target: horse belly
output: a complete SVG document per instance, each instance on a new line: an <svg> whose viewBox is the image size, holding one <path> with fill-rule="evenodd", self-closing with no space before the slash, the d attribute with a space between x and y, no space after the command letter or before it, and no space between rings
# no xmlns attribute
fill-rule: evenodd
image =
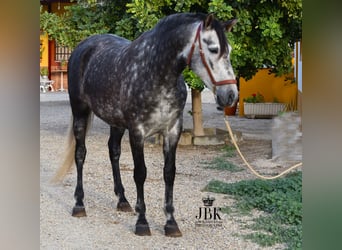
<svg viewBox="0 0 342 250"><path fill-rule="evenodd" d="M96 116L111 126L118 127L126 127L125 122L125 120L122 112L121 109L119 109L117 105L115 105L111 102L107 103L103 102L99 102L99 100L96 101L91 103L91 108Z"/></svg>

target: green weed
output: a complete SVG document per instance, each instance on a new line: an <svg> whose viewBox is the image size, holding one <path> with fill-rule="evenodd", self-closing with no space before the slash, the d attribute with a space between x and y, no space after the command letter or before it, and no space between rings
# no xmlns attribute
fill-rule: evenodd
<svg viewBox="0 0 342 250"><path fill-rule="evenodd" d="M226 145L221 149L222 153L220 156L218 156L211 161L207 162L204 162L206 168L217 169L222 170L226 170L232 172L238 172L243 170L243 168L237 166L229 161L227 158L232 157L235 155L235 148L231 146Z"/></svg>
<svg viewBox="0 0 342 250"><path fill-rule="evenodd" d="M233 212L232 208L225 206L226 207L221 207L220 211L227 214L231 214Z"/></svg>
<svg viewBox="0 0 342 250"><path fill-rule="evenodd" d="M243 170L243 169L230 162L225 158L221 157L217 157L212 160L212 161L207 163L206 168L217 169L222 170L226 170L232 172L238 172Z"/></svg>
<svg viewBox="0 0 342 250"><path fill-rule="evenodd" d="M235 147L234 147L230 145L225 145L222 149L221 151L223 151L223 157L232 157L236 155L236 151Z"/></svg>
<svg viewBox="0 0 342 250"><path fill-rule="evenodd" d="M254 180L241 181L236 183L226 183L214 180L209 183L205 188L206 191L233 195L237 201L236 206L241 213L255 209L265 211L268 215L256 219L254 224L248 227L258 232L250 234L245 237L254 241L263 246L271 246L277 243L286 243L289 249L301 249L302 241L302 172L300 171L290 174L283 178L274 180L262 180L258 179Z"/></svg>

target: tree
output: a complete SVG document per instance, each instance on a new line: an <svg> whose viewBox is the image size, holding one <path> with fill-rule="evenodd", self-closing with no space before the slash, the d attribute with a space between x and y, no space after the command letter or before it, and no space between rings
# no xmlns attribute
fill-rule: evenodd
<svg viewBox="0 0 342 250"><path fill-rule="evenodd" d="M108 33L110 29L106 23L105 13L103 11L103 6L91 1L79 1L79 4L72 5L64 7L66 11L61 15L58 15L54 13L50 13L41 9L40 10L40 29L47 33L50 39L54 40L61 45L73 48L81 41L87 37L94 34Z"/></svg>
<svg viewBox="0 0 342 250"><path fill-rule="evenodd" d="M290 73L292 69L291 56L295 42L301 39L302 7L302 0L262 0L258 1L252 0L240 0L232 1L229 6L222 0L213 0L209 5L209 11L215 12L219 18L224 20L233 16L239 19L238 25L234 26L234 31L229 36L229 40L233 48L232 59L232 63L238 76L249 80L256 73L258 69L265 67L270 68L272 73L282 75Z"/></svg>

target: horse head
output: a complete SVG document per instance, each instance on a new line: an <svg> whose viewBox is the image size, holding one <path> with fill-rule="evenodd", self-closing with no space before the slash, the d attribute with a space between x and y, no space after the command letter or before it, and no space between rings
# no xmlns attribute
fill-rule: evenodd
<svg viewBox="0 0 342 250"><path fill-rule="evenodd" d="M217 104L222 107L234 105L238 98L238 92L236 83L236 79L230 60L231 47L229 44L225 35L225 31L229 32L236 23L238 19L233 19L226 22L220 22L215 19L211 13L197 27L194 38L188 53L187 63L191 68L203 81L206 86L213 92L216 97Z"/></svg>

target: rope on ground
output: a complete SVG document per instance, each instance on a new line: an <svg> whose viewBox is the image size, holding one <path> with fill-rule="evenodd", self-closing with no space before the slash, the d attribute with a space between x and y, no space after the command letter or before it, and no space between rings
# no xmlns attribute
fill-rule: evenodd
<svg viewBox="0 0 342 250"><path fill-rule="evenodd" d="M294 169L299 167L302 166L302 162L296 164L290 167L284 171L279 174L275 176L265 176L260 174L256 171L254 169L248 162L243 155L240 150L239 146L238 146L234 136L228 120L228 116L224 116L224 120L230 136L234 145L236 148L240 156L243 161L253 174L262 179L264 179L269 180L278 178L293 170Z"/></svg>

